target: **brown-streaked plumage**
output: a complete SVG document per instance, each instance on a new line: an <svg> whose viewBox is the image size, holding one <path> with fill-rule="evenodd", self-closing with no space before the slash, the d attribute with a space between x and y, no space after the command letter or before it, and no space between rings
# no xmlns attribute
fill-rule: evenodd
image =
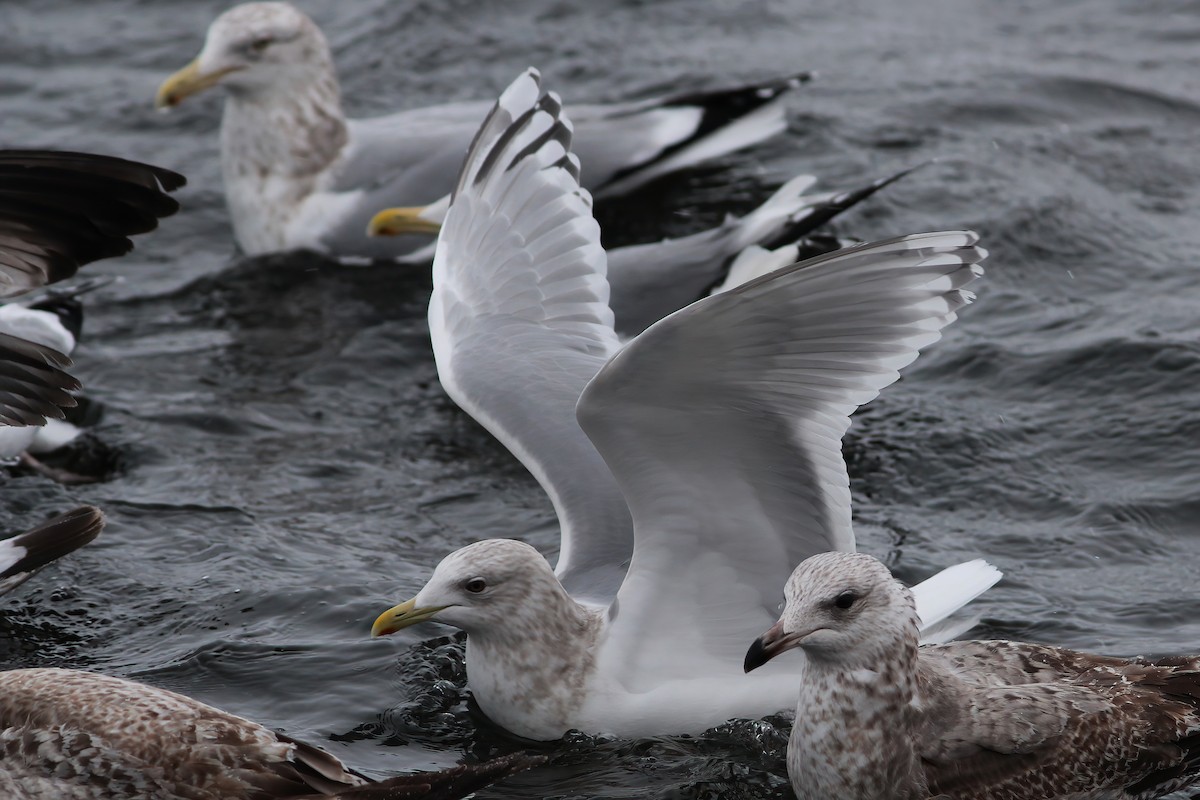
<svg viewBox="0 0 1200 800"><path fill-rule="evenodd" d="M808 660L787 758L792 785L800 800L837 797L841 800L920 800L943 796L963 800L1145 800L1160 797L1200 781L1200 655L1154 659L1105 657L1042 645L1003 641L977 641L918 647L918 622L912 596L877 560L864 554L828 553L809 558L797 568L787 584L787 602L781 620L752 645L746 659L747 672L789 649L800 648Z"/></svg>
<svg viewBox="0 0 1200 800"><path fill-rule="evenodd" d="M352 770L331 754L180 694L120 678L69 669L24 669L0 672L0 798L7 800L281 800L285 798L325 798L329 800L447 800L462 797L502 778L540 763L544 758L519 754L436 772L416 773L376 782ZM46 564L92 541L104 526L100 510L85 505L0 543L0 595L10 591Z"/></svg>
<svg viewBox="0 0 1200 800"><path fill-rule="evenodd" d="M81 266L96 260L125 254L133 247L129 237L155 229L158 219L174 213L179 204L167 194L183 185L186 179L172 171L111 156L61 151L29 150L0 150L0 297L8 298L73 276ZM47 418L63 418L62 409L76 404L68 392L80 386L65 370L71 359L52 348L9 335L0 335L0 425L43 425Z"/></svg>
<svg viewBox="0 0 1200 800"><path fill-rule="evenodd" d="M465 796L497 780L541 762L540 757L515 754L474 765L463 765L438 772L416 773L376 782L356 773L331 754L185 696L129 680L82 671L59 669L26 669L0 673L0 795L6 798L72 800L281 800L285 798L325 798L329 800L446 800Z"/></svg>

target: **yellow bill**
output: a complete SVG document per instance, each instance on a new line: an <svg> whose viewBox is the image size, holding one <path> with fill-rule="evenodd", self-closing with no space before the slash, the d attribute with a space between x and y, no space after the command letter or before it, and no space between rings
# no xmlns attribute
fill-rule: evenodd
<svg viewBox="0 0 1200 800"><path fill-rule="evenodd" d="M428 207L397 207L383 210L376 214L371 220L367 229L368 236L397 236L407 234L428 234L435 235L439 233L441 228L440 223L425 219L421 215Z"/></svg>
<svg viewBox="0 0 1200 800"><path fill-rule="evenodd" d="M385 611L373 623L371 634L373 638L388 635L428 620L446 607L445 606L429 607L416 607L416 597Z"/></svg>
<svg viewBox="0 0 1200 800"><path fill-rule="evenodd" d="M155 107L160 110L168 109L177 105L188 96L198 93L217 84L226 75L240 68L230 67L206 74L201 73L198 60L194 60L185 67L167 78L158 89L155 100Z"/></svg>

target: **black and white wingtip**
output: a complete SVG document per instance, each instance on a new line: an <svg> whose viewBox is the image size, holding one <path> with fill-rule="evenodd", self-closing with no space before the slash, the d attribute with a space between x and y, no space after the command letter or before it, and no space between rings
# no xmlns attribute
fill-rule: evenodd
<svg viewBox="0 0 1200 800"><path fill-rule="evenodd" d="M640 111L676 115L682 134L671 140L662 142L662 148L645 160L628 165L595 189L596 197L608 198L635 190L663 176L755 145L783 132L788 127L782 97L813 78L814 72L797 72L779 78L724 88L679 94L645 102Z"/></svg>
<svg viewBox="0 0 1200 800"><path fill-rule="evenodd" d="M573 130L571 123L563 114L562 102L555 92L542 93L540 74L535 68L528 68L503 91L476 135L468 151L452 201L469 187L477 189L500 170L509 171L526 159L535 156L547 167L560 168L569 174L572 181L578 184L580 169L578 158L570 152ZM580 188L578 192L590 203L590 196Z"/></svg>
<svg viewBox="0 0 1200 800"><path fill-rule="evenodd" d="M799 210L787 223L769 237L758 242L759 246L769 250L773 250L792 243L807 236L836 217L911 174L934 162L925 162L871 182L861 187L851 190L829 194Z"/></svg>
<svg viewBox="0 0 1200 800"><path fill-rule="evenodd" d="M43 426L47 419L64 419L64 409L76 406L78 401L69 393L80 388L79 381L64 370L73 363L68 356L54 349L8 334L0 333L0 425L17 426Z"/></svg>
<svg viewBox="0 0 1200 800"><path fill-rule="evenodd" d="M104 516L100 510L91 506L83 506L58 516L35 528L0 542L0 595L8 592L21 584L41 568L63 556L80 548L94 540L104 527Z"/></svg>

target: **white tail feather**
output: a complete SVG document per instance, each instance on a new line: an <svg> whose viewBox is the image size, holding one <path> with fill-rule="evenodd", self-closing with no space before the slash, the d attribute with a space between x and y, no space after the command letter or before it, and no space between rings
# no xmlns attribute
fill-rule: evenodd
<svg viewBox="0 0 1200 800"><path fill-rule="evenodd" d="M951 637L941 623L997 583L1002 576L1002 572L982 559L978 559L950 567L911 588L922 623L922 634L931 633L940 641ZM955 635L964 631L958 625L954 625Z"/></svg>

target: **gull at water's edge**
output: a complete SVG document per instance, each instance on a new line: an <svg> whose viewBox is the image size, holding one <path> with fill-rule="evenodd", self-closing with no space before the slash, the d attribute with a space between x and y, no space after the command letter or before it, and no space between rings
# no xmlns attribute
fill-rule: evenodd
<svg viewBox="0 0 1200 800"><path fill-rule="evenodd" d="M744 668L750 672L793 647L804 651L806 671L787 754L788 773L798 800L926 800L939 795L968 800L1143 800L1160 797L1200 781L1200 655L1151 660L1102 657L1048 646L1005 641L980 641L918 647L920 621L911 592L894 580L884 565L867 554L827 553L809 558L795 570L786 587L787 604L779 621L749 648Z"/></svg>
<svg viewBox="0 0 1200 800"><path fill-rule="evenodd" d="M416 598L379 616L374 631L382 635L431 618L466 630L468 685L484 713L511 732L532 739L555 739L570 728L628 736L697 732L735 717L757 717L794 705L801 668L776 664L747 679L742 669L745 638L773 620L790 567L816 552L854 549L848 480L840 446L851 412L892 382L973 297L963 288L981 274L977 236L965 231L920 234L869 244L797 264L693 304L657 323L622 349L613 329L603 252L588 193L578 186L579 162L570 151L571 129L554 94L542 94L537 73L530 70L505 91L479 133L464 166L437 245L430 324L440 381L453 399L506 445L537 478L554 503L563 536L556 570L530 546L503 538L481 541L448 555ZM999 579L997 570L975 564L925 598L934 618L962 606Z"/></svg>

